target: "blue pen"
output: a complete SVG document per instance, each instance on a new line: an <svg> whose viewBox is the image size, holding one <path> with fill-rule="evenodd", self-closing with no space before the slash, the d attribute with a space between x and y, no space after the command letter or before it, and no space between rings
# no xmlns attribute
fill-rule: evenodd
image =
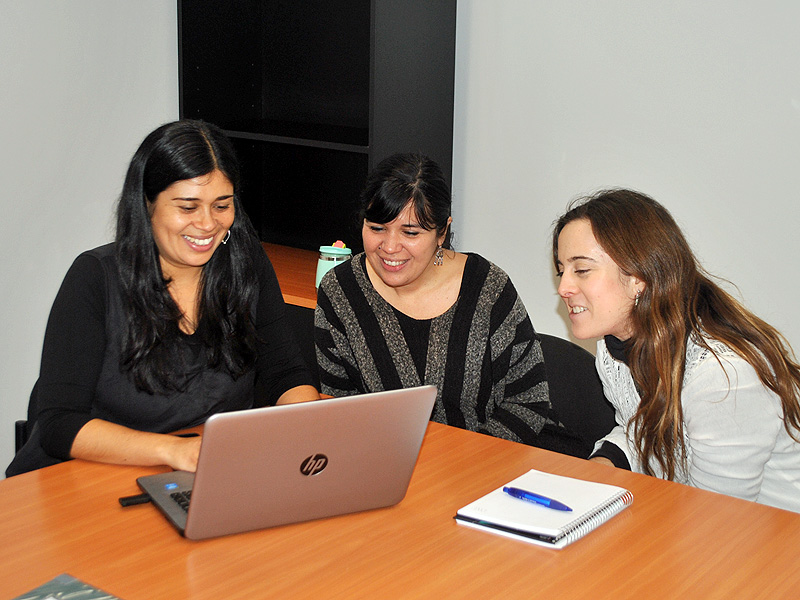
<svg viewBox="0 0 800 600"><path fill-rule="evenodd" d="M564 504L556 500L528 491L517 488L505 486L503 491L513 497L522 500L527 501L557 510L570 512L573 510Z"/></svg>

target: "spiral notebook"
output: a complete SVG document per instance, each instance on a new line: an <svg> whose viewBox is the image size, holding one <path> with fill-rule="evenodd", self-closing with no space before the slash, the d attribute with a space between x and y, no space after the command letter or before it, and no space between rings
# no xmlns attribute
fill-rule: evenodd
<svg viewBox="0 0 800 600"><path fill-rule="evenodd" d="M532 470L457 511L455 518L458 523L540 545L560 549L585 535L619 513L633 502L632 492L620 487L561 476L535 470ZM503 491L503 487L511 487L531 492L565 504L571 511L556 510L543 505L516 498Z"/></svg>

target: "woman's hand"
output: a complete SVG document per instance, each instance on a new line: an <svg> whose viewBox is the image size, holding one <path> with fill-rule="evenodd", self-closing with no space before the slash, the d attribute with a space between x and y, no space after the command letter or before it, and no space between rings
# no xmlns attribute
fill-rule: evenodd
<svg viewBox="0 0 800 600"><path fill-rule="evenodd" d="M599 456L591 458L589 460L603 464L608 466L615 467L614 463L612 461L605 457Z"/></svg>
<svg viewBox="0 0 800 600"><path fill-rule="evenodd" d="M201 443L201 436L196 436L187 438L173 435L167 435L166 438L171 438L170 442L167 446L166 464L176 470L195 472L197 467Z"/></svg>
<svg viewBox="0 0 800 600"><path fill-rule="evenodd" d="M71 457L105 463L144 466L168 465L174 469L195 472L199 455L201 441L201 437L184 437L139 431L99 419L93 419L82 427L75 438L71 451Z"/></svg>

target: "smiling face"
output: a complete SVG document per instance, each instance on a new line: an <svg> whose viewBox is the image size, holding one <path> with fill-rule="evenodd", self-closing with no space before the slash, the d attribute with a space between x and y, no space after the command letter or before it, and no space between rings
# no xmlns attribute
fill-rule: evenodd
<svg viewBox="0 0 800 600"><path fill-rule="evenodd" d="M191 179L176 181L159 194L149 206L154 239L158 249L162 270L165 277L171 278L182 269L197 270L207 263L224 238L234 221L233 186L227 177L218 169L208 174Z"/></svg>
<svg viewBox="0 0 800 600"><path fill-rule="evenodd" d="M631 336L630 316L637 292L645 286L640 280L623 272L596 241L590 222L586 218L569 222L558 235L558 267L560 279L558 290L568 309L574 336L579 339L599 338L609 334L623 340Z"/></svg>
<svg viewBox="0 0 800 600"><path fill-rule="evenodd" d="M374 223L365 219L362 230L362 237L365 253L371 270L389 287L396 288L421 283L435 267L433 263L437 246L444 241L444 235L438 236L435 230L427 230L420 226L414 210L413 204L409 202L393 221L384 224Z"/></svg>

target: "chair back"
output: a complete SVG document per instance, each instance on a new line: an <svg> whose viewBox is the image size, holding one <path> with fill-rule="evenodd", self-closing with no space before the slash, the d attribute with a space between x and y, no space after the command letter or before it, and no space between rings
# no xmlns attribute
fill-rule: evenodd
<svg viewBox="0 0 800 600"><path fill-rule="evenodd" d="M29 435L28 426L28 420L16 420L15 423L15 453L20 450L27 440Z"/></svg>
<svg viewBox="0 0 800 600"><path fill-rule="evenodd" d="M595 358L591 353L568 340L545 334L539 334L547 373L551 403L567 429L580 436L591 448L597 440L606 435L615 425L615 411L604 395L601 382L595 367Z"/></svg>
<svg viewBox="0 0 800 600"><path fill-rule="evenodd" d="M21 449L28 439L32 430L36 419L37 407L38 379L32 390L29 400L27 412L27 419L23 419L15 421L15 454Z"/></svg>

